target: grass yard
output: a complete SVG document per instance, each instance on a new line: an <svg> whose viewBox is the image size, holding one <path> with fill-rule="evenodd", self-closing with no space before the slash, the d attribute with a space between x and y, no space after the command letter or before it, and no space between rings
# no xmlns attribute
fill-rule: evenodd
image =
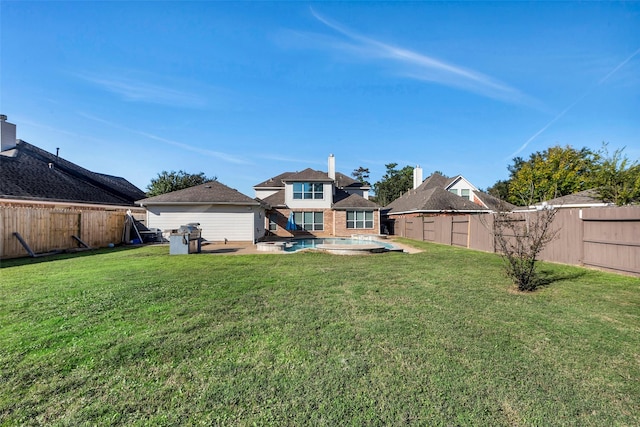
<svg viewBox="0 0 640 427"><path fill-rule="evenodd" d="M370 256L338 256L319 253L169 256L167 246L107 250L39 259L4 261L0 270L0 426L13 425L320 425L537 426L541 425L614 426L640 426L640 279L545 263L543 267L553 283L532 294L517 293L505 277L498 256L437 245L412 242L425 251L414 255L392 253Z"/></svg>

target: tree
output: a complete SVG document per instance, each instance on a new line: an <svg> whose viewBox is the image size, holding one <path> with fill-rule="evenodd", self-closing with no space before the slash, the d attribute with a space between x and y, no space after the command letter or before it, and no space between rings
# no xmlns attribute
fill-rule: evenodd
<svg viewBox="0 0 640 427"><path fill-rule="evenodd" d="M398 163L390 163L385 165L387 171L380 181L376 182L373 187L377 199L377 203L383 206L386 206L405 192L413 187L413 167L409 166L405 166L401 170L396 169Z"/></svg>
<svg viewBox="0 0 640 427"><path fill-rule="evenodd" d="M491 195L499 199L504 201L508 200L509 196L509 180L498 180L493 186L488 188L486 192Z"/></svg>
<svg viewBox="0 0 640 427"><path fill-rule="evenodd" d="M354 170L351 175L357 180L366 185L370 185L370 183L368 180L370 176L370 172L368 168L365 168L361 166L359 168Z"/></svg>
<svg viewBox="0 0 640 427"><path fill-rule="evenodd" d="M534 291L541 283L541 279L536 267L538 256L547 244L554 240L560 231L551 227L556 214L556 209L545 208L534 212L512 213L502 209L494 215L493 232L496 249L501 255L505 261L505 271L517 286L520 291Z"/></svg>
<svg viewBox="0 0 640 427"><path fill-rule="evenodd" d="M542 152L533 153L527 161L517 157L513 159L513 164L508 168L511 175L508 184L508 194L507 201L519 205L527 206L537 202L567 195L593 187L593 173L600 155L586 148L577 150L569 146L564 147L554 146Z"/></svg>
<svg viewBox="0 0 640 427"><path fill-rule="evenodd" d="M598 195L604 202L614 203L619 206L625 205L635 202L640 202L640 165L637 161L631 162L623 153L624 148L616 150L613 154L609 155L607 144L603 142L603 147L599 152L600 159L595 170L593 182Z"/></svg>
<svg viewBox="0 0 640 427"><path fill-rule="evenodd" d="M150 184L147 187L147 196L150 197L175 191L217 180L217 177L208 177L202 172L195 174L190 174L182 170L178 171L179 172L171 171L172 172L163 171L159 173L157 178L152 179Z"/></svg>

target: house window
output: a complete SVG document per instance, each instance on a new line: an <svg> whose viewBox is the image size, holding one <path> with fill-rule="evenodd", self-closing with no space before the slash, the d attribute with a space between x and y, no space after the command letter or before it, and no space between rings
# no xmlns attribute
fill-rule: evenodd
<svg viewBox="0 0 640 427"><path fill-rule="evenodd" d="M464 199L470 200L470 190L468 189L461 189L461 197L466 198Z"/></svg>
<svg viewBox="0 0 640 427"><path fill-rule="evenodd" d="M348 229L368 229L373 228L373 211L346 211L347 219L346 224Z"/></svg>
<svg viewBox="0 0 640 427"><path fill-rule="evenodd" d="M324 186L323 183L297 182L293 183L293 199L323 199L324 196L323 191Z"/></svg>
<svg viewBox="0 0 640 427"><path fill-rule="evenodd" d="M271 231L277 231L277 221L276 223L277 218L277 214L273 213L269 215L269 221L268 230Z"/></svg>
<svg viewBox="0 0 640 427"><path fill-rule="evenodd" d="M456 189L449 189L449 193L450 192L454 194L458 195L458 190Z"/></svg>
<svg viewBox="0 0 640 427"><path fill-rule="evenodd" d="M294 212L294 219L298 230L313 231L320 231L324 230L323 221L323 212Z"/></svg>

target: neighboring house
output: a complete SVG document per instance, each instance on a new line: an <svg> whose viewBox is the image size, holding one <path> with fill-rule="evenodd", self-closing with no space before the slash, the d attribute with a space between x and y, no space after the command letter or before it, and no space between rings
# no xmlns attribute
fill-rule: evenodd
<svg viewBox="0 0 640 427"><path fill-rule="evenodd" d="M270 206L267 212L267 227L269 235L282 237L303 236L316 237L339 236L349 236L353 234L378 234L380 230L380 207L367 199L370 187L335 170L335 157L331 154L328 159L328 173L308 168L299 172L286 172L271 178L254 186L255 196Z"/></svg>
<svg viewBox="0 0 640 427"><path fill-rule="evenodd" d="M0 115L1 135L0 168L0 204L64 203L70 205L87 205L134 206L135 201L144 196L144 192L123 178L92 172L60 157L21 140L16 140L16 126L6 121L6 115Z"/></svg>
<svg viewBox="0 0 640 427"><path fill-rule="evenodd" d="M528 207L531 209L540 209L541 207L564 208L580 208L603 207L608 207L615 206L615 204L603 202L595 189L589 189L583 191L541 202Z"/></svg>
<svg viewBox="0 0 640 427"><path fill-rule="evenodd" d="M254 242L265 236L265 205L217 181L212 181L200 185L136 201L139 205L147 209L147 218L146 223L149 228L156 228L166 232L190 223L199 223L202 231L202 238L209 241L245 241Z"/></svg>
<svg viewBox="0 0 640 427"><path fill-rule="evenodd" d="M397 219L419 216L432 215L479 214L493 212L506 209L511 210L516 207L500 200L486 193L480 191L461 175L452 178L444 176L438 173L433 174L422 182L422 169L417 166L414 170L414 188L410 190L392 202L382 210L385 218L385 225L392 229L393 221Z"/></svg>
<svg viewBox="0 0 640 427"><path fill-rule="evenodd" d="M5 115L0 115L0 231L0 259L76 249L80 246L101 247L127 240L125 219L129 213L138 219L144 216L143 210L135 206L135 201L145 196L143 192L124 178L93 172L24 141L16 139L16 125L8 122Z"/></svg>

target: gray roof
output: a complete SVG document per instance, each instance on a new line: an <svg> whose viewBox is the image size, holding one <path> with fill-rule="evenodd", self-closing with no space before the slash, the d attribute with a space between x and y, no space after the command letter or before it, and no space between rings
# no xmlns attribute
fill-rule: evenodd
<svg viewBox="0 0 640 427"><path fill-rule="evenodd" d="M260 205L260 202L245 195L217 181L212 181L204 184L140 200L136 202L141 205L168 204L231 204L254 205Z"/></svg>
<svg viewBox="0 0 640 427"><path fill-rule="evenodd" d="M335 185L338 188L352 188L357 189L366 188L370 188L370 186L363 183L350 177L339 172L336 172Z"/></svg>
<svg viewBox="0 0 640 427"><path fill-rule="evenodd" d="M285 203L285 191L286 190L282 189L271 195L261 200L273 207L281 207L286 206Z"/></svg>
<svg viewBox="0 0 640 427"><path fill-rule="evenodd" d="M308 168L299 172L285 172L260 183L254 186L254 188L279 188L285 186L285 182L296 181L320 181L324 182L331 181L331 179L326 172L316 170ZM334 181L337 188L369 188L369 186L346 175L336 171L336 176Z"/></svg>
<svg viewBox="0 0 640 427"><path fill-rule="evenodd" d="M284 180L291 175L295 174L295 172L285 172L281 174L271 178L258 184L253 187L256 188L277 188L284 187Z"/></svg>
<svg viewBox="0 0 640 427"><path fill-rule="evenodd" d="M286 182L298 182L302 181L309 182L333 182L336 189L332 207L336 209L358 208L379 209L380 206L358 195L348 193L341 189L353 190L357 190L361 189L365 190L370 187L362 183L339 172L336 172L334 180L325 172L308 168L299 172L286 172L255 185L254 188L259 189L282 189L263 199L263 201L273 207L285 207L285 193L284 188Z"/></svg>
<svg viewBox="0 0 640 427"><path fill-rule="evenodd" d="M599 197L597 190L593 189L588 189L572 194L560 197L545 201L546 204L551 205L558 206L562 205L589 204L602 204L604 203L601 197ZM542 202L538 203L535 205L542 205Z"/></svg>
<svg viewBox="0 0 640 427"><path fill-rule="evenodd" d="M356 194L350 194L342 190L337 190L334 198L334 202L332 206L333 209L380 209L379 205Z"/></svg>
<svg viewBox="0 0 640 427"><path fill-rule="evenodd" d="M456 182L462 175L451 178L438 173L434 173L426 179L415 189L409 191L385 207L385 212L390 213L428 212L465 211L485 211L492 210L497 211L514 209L516 206L496 198L486 193L475 190L473 192L476 198L480 200L485 206L475 203L448 191L446 188Z"/></svg>
<svg viewBox="0 0 640 427"><path fill-rule="evenodd" d="M281 180L284 182L297 181L314 181L323 182L332 181L332 180L327 173L319 171L309 168L304 170L296 173L291 174Z"/></svg>
<svg viewBox="0 0 640 427"><path fill-rule="evenodd" d="M0 197L7 199L16 199L118 205L134 205L134 201L144 197L145 193L124 178L92 172L64 159L39 148L24 141L19 140L14 149L4 151L0 156Z"/></svg>
<svg viewBox="0 0 640 427"><path fill-rule="evenodd" d="M484 192L478 191L474 191L475 196L481 200L488 208L494 211L498 212L502 211L503 212L512 210L518 208L517 206Z"/></svg>
<svg viewBox="0 0 640 427"><path fill-rule="evenodd" d="M457 178L450 178L440 174L436 172L431 175L422 182L422 183L415 189L419 191L434 188L445 188Z"/></svg>
<svg viewBox="0 0 640 427"><path fill-rule="evenodd" d="M487 209L466 199L456 195L440 187L435 187L424 190L417 189L410 190L395 200L383 209L389 214L413 212L434 212L457 211L487 211Z"/></svg>

